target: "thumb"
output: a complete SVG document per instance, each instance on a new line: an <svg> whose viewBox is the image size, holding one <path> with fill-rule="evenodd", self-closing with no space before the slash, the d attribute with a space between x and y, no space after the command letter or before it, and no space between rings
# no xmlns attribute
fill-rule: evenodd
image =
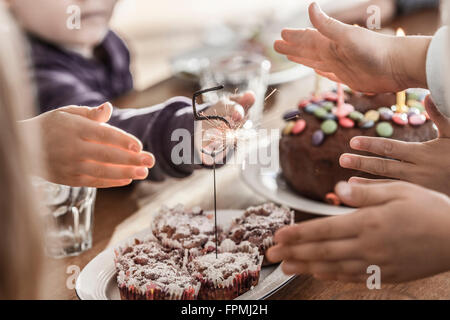
<svg viewBox="0 0 450 320"><path fill-rule="evenodd" d="M339 198L346 204L355 207L361 207L374 206L395 200L401 197L407 185L406 183L398 182L394 182L371 184L365 184L340 182L335 186L335 191Z"/></svg>
<svg viewBox="0 0 450 320"><path fill-rule="evenodd" d="M309 7L309 15L311 22L316 29L322 34L328 38L332 40L338 40L348 32L352 27L328 16L323 11L315 1Z"/></svg>
<svg viewBox="0 0 450 320"><path fill-rule="evenodd" d="M71 106L59 108L58 110L69 113L78 115L89 119L98 122L103 123L107 122L110 118L112 113L113 108L110 102L106 102L98 107L90 108L92 107L78 106Z"/></svg>
<svg viewBox="0 0 450 320"><path fill-rule="evenodd" d="M427 95L425 99L425 107L428 114L437 127L439 132L439 136L442 138L450 138L450 118L447 117L443 114L442 114L434 103L431 97L431 95Z"/></svg>

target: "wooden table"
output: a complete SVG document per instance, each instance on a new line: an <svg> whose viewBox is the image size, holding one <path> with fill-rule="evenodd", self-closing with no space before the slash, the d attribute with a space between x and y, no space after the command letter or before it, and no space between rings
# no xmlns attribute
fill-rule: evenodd
<svg viewBox="0 0 450 320"><path fill-rule="evenodd" d="M47 259L42 287L42 298L55 299L77 299L73 286L73 280L67 272L69 267L77 266L81 269L100 252L120 240L148 226L150 213L158 209L162 204L171 205L184 202L187 206L199 205L206 209L212 209L212 173L207 170L199 170L184 180L170 179L162 183L141 182L128 187L105 190L99 190L95 208L94 239L93 248L78 256L59 260ZM341 297L355 298L360 297L371 298L364 284L349 284L330 281L319 281L307 275L300 275L270 298L273 299L333 299ZM373 298L377 298L450 299L450 272L425 279L396 285L382 284L382 288ZM241 209L251 205L262 203L264 199L254 194L239 178L239 168L235 165L220 168L217 173L218 187L218 208ZM313 81L310 77L280 86L267 104L263 124L267 128L279 128L282 124L280 115L286 110L293 107L300 98L308 95L312 90ZM142 92L135 93L121 99L116 104L123 106L141 107L154 104L176 95L190 96L195 89L195 85L174 78L170 78ZM393 26L403 26L408 33L416 33L431 34L436 28L439 20L436 11L428 11L413 16L407 19L397 19ZM297 212L296 221L317 218L313 215Z"/></svg>

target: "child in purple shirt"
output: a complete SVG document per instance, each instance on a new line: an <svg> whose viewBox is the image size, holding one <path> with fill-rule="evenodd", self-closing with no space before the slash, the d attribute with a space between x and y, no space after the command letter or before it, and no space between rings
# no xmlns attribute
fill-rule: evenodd
<svg viewBox="0 0 450 320"><path fill-rule="evenodd" d="M120 38L107 27L116 1L112 0L97 1L93 0L78 1L74 0L59 1L43 0L37 2L24 0L9 1L11 9L28 34L35 76L40 113L68 105L96 106L130 92L134 88L130 69L130 55L126 46ZM114 109L109 123L132 134L141 140L145 149L154 154L156 162L148 177L154 180L163 180L165 175L176 177L184 177L192 173L195 167L194 162L178 164L173 163L171 156L172 149L178 142L170 140L171 134L176 128L185 128L194 136L194 123L190 99L183 97L175 97L159 105L140 109ZM236 98L236 110L239 110L239 104L249 108L255 100L251 93ZM77 13L80 13L79 30L76 25ZM210 107L212 113L221 112L214 108ZM73 16L66 13L74 11ZM235 113L242 114L242 110ZM39 15L34 14L39 10Z"/></svg>

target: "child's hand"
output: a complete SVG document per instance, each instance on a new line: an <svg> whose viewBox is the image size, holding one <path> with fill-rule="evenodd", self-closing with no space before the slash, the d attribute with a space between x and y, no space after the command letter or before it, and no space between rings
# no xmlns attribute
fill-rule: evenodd
<svg viewBox="0 0 450 320"><path fill-rule="evenodd" d="M360 27L347 25L329 17L321 10L317 4L313 3L309 8L310 20L316 29L284 29L281 33L283 40L277 40L274 45L275 50L286 55L292 61L303 64L316 70L316 72L334 81L343 83L355 90L368 93L387 92L396 92L411 87L427 88L425 66L426 54L431 37L399 37L383 35Z"/></svg>
<svg viewBox="0 0 450 320"><path fill-rule="evenodd" d="M111 117L112 107L108 102L97 108L69 106L48 112L26 121L22 121L20 125L25 130L30 126L36 126L41 133L42 154L47 165L46 173L43 177L52 182L73 186L86 186L102 188L127 185L134 179L145 179L148 174L148 168L153 167L155 160L152 154L142 151L142 143L133 136L105 123Z"/></svg>
<svg viewBox="0 0 450 320"><path fill-rule="evenodd" d="M450 195L450 119L440 113L428 95L425 101L426 109L431 118L438 128L439 132L439 138L426 142L420 143L404 142L391 139L358 136L353 138L350 142L352 149L370 152L379 155L391 158L390 159L362 156L354 154L343 154L340 158L340 165L345 168L353 169L362 171L377 175L413 182L438 191ZM365 182L371 182L372 180L353 177L350 181Z"/></svg>
<svg viewBox="0 0 450 320"><path fill-rule="evenodd" d="M388 282L406 281L424 277L450 270L450 201L447 196L415 185L403 182L382 183L368 185L340 182L336 187L336 192L345 203L353 206L364 207L353 213L345 215L313 220L281 229L275 235L274 239L277 244L268 250L267 258L272 261L284 260L282 264L283 271L288 274L309 273L320 279L358 282L367 280L367 266L376 264L381 270L381 281Z"/></svg>
<svg viewBox="0 0 450 320"><path fill-rule="evenodd" d="M246 117L248 110L252 107L255 102L255 96L253 92L246 92L239 95L234 95L230 97L228 102L220 101L215 105L207 109L203 114L207 116L210 115L217 115L225 117L229 122L233 129L239 129L242 125ZM201 148L207 152L211 152L214 150L224 150L216 155L216 162L220 164L228 151L227 148L232 147L233 141L229 141L225 130L224 131L217 128L228 129L228 127L223 122L216 120L212 121L202 121L201 132L195 134L202 138ZM212 165L213 161L212 158L204 153L202 153L202 162L207 165Z"/></svg>

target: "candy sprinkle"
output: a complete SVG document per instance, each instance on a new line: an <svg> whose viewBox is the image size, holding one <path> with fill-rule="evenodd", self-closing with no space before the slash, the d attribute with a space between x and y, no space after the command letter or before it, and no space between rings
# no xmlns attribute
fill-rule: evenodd
<svg viewBox="0 0 450 320"><path fill-rule="evenodd" d="M357 111L354 111L349 114L349 118L355 121L359 121L363 119L364 117L364 116L361 112Z"/></svg>
<svg viewBox="0 0 450 320"><path fill-rule="evenodd" d="M392 119L394 122L395 123L402 126L407 124L408 122L408 117L406 113L395 113L392 117Z"/></svg>
<svg viewBox="0 0 450 320"><path fill-rule="evenodd" d="M342 108L333 108L333 110L332 112L339 118L348 116L350 113L354 111L354 109L353 105L344 103L341 107Z"/></svg>
<svg viewBox="0 0 450 320"><path fill-rule="evenodd" d="M391 137L393 134L394 130L392 126L389 122L381 122L377 124L376 128L376 132L379 136L384 137Z"/></svg>
<svg viewBox="0 0 450 320"><path fill-rule="evenodd" d="M316 104L310 103L312 104L308 104L304 109L307 113L313 114L316 109L320 107Z"/></svg>
<svg viewBox="0 0 450 320"><path fill-rule="evenodd" d="M305 129L306 125L306 121L304 119L300 119L296 121L294 127L293 125L292 131L291 129L292 134L296 135L299 134Z"/></svg>
<svg viewBox="0 0 450 320"><path fill-rule="evenodd" d="M380 116L379 112L375 110L370 110L366 112L364 116L367 120L371 120L375 122L377 122L379 120Z"/></svg>
<svg viewBox="0 0 450 320"><path fill-rule="evenodd" d="M373 127L375 123L375 122L371 120L364 119L359 122L358 123L358 127L362 129L368 129Z"/></svg>
<svg viewBox="0 0 450 320"><path fill-rule="evenodd" d="M330 135L336 132L338 126L335 120L325 120L321 125L321 129L325 134Z"/></svg>
<svg viewBox="0 0 450 320"><path fill-rule="evenodd" d="M311 141L313 146L318 146L322 144L324 140L325 136L323 131L321 130L317 130L313 133L312 137L312 141Z"/></svg>
<svg viewBox="0 0 450 320"><path fill-rule="evenodd" d="M409 117L409 123L414 126L419 126L425 123L426 121L427 120L425 115L421 114L414 114Z"/></svg>
<svg viewBox="0 0 450 320"><path fill-rule="evenodd" d="M355 124L353 120L349 118L340 118L339 121L339 125L345 128L350 128L354 127Z"/></svg>
<svg viewBox="0 0 450 320"><path fill-rule="evenodd" d="M283 119L286 121L291 120L295 120L301 113L301 111L297 109L296 110L292 110L287 112L283 115Z"/></svg>
<svg viewBox="0 0 450 320"><path fill-rule="evenodd" d="M325 101L327 102L322 103L321 107L325 109L326 111L330 112L332 110L335 105L335 104L329 101Z"/></svg>
<svg viewBox="0 0 450 320"><path fill-rule="evenodd" d="M303 108L307 106L310 102L310 100L306 99L302 100L298 103L298 107L300 108Z"/></svg>
<svg viewBox="0 0 450 320"><path fill-rule="evenodd" d="M335 193L331 192L329 193L327 193L325 197L325 201L330 204L335 206L339 206L341 204L341 200L340 199Z"/></svg>
<svg viewBox="0 0 450 320"><path fill-rule="evenodd" d="M315 116L320 119L326 118L325 117L327 114L327 112L324 108L320 107L314 110L314 116Z"/></svg>
<svg viewBox="0 0 450 320"><path fill-rule="evenodd" d="M287 122L284 128L282 133L284 134L282 135L289 135L291 133L294 126L296 122L294 121L290 121L288 122Z"/></svg>
<svg viewBox="0 0 450 320"><path fill-rule="evenodd" d="M379 107L378 111L380 115L380 119L384 121L389 121L391 120L394 113L393 112L390 108L384 107L380 108Z"/></svg>

